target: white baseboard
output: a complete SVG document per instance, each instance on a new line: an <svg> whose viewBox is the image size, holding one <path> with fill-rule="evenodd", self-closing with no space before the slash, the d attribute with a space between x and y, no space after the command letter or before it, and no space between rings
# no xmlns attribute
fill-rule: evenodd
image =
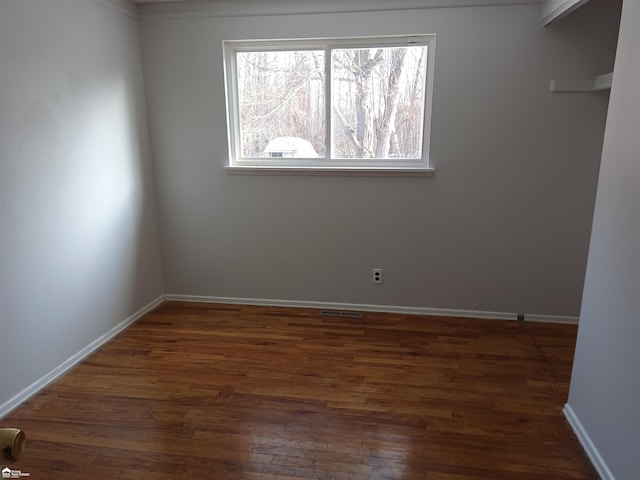
<svg viewBox="0 0 640 480"><path fill-rule="evenodd" d="M164 298L168 301L177 301L211 303L218 303L265 306L276 306L302 308L334 309L341 310L378 312L461 317L504 320L517 320L518 313L495 312L474 310L445 309L421 307L415 307L342 303L286 300L264 299L229 297L197 296L176 294L167 294ZM525 321L554 323L577 324L579 317L535 315L526 314Z"/></svg>
<svg viewBox="0 0 640 480"><path fill-rule="evenodd" d="M139 310L85 347L52 370L7 401L0 405L0 418L6 415L16 408L35 394L71 369L141 317L161 304L165 299L163 294Z"/></svg>
<svg viewBox="0 0 640 480"><path fill-rule="evenodd" d="M569 324L578 325L579 321L579 317L572 316L544 315L526 314L525 319L529 322L553 323L562 324Z"/></svg>
<svg viewBox="0 0 640 480"><path fill-rule="evenodd" d="M615 480L614 476L611 472L604 460L577 416L571 406L567 403L563 408L563 412L566 418L580 442L588 457L600 476L602 480Z"/></svg>

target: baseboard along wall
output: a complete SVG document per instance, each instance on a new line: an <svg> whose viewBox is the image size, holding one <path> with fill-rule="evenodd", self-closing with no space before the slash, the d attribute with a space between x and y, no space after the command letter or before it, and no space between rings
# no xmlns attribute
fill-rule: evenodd
<svg viewBox="0 0 640 480"><path fill-rule="evenodd" d="M117 335L144 315L154 309L165 301L164 294L151 302L118 324L110 330L73 355L39 379L2 404L0 406L0 418L6 415L48 385L67 372L90 355L99 348Z"/></svg>
<svg viewBox="0 0 640 480"><path fill-rule="evenodd" d="M355 304L345 303L305 301L273 299L258 299L254 298L199 296L176 294L166 294L164 298L168 301L179 301L209 303L217 303L264 306L276 306L298 308L312 308L370 312L376 312L459 317L504 320L518 320L518 313L482 311L480 310L446 309L422 307L413 307L386 305ZM579 317L567 316L557 316L526 314L525 321L570 324L578 324Z"/></svg>
<svg viewBox="0 0 640 480"><path fill-rule="evenodd" d="M591 462L602 480L616 480L613 474L606 463L573 409L570 404L566 403L563 409L564 415L580 442Z"/></svg>

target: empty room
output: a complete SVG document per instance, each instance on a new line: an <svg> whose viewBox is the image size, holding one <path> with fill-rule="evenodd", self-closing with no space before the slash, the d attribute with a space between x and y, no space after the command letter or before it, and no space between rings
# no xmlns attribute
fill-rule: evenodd
<svg viewBox="0 0 640 480"><path fill-rule="evenodd" d="M3 478L63 479L279 479L400 480L579 479L636 480L640 469L640 302L639 287L640 125L639 0L0 0L0 470Z"/></svg>

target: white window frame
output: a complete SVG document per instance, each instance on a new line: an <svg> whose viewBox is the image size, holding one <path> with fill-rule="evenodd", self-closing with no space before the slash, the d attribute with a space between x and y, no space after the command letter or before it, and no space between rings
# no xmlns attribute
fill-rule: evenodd
<svg viewBox="0 0 640 480"><path fill-rule="evenodd" d="M431 176L434 171L429 162L432 103L433 99L435 34L415 35L333 38L270 40L239 40L223 41L224 63L224 75L229 153L225 168L229 173L290 174L320 173L325 174L416 175ZM424 46L428 47L427 52L425 97L422 138L422 157L418 159L338 159L330 158L331 152L332 117L330 113L331 89L331 50L341 48L364 48L410 46ZM284 159L267 157L251 158L241 156L241 136L237 79L236 52L256 50L272 51L281 50L325 50L325 137L327 158L288 158Z"/></svg>

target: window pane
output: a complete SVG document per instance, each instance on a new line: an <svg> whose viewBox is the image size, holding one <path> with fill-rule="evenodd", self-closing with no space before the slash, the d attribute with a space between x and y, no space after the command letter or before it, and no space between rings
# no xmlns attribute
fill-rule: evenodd
<svg viewBox="0 0 640 480"><path fill-rule="evenodd" d="M421 159L426 78L427 46L422 46L399 47L333 49L331 60L332 84L331 98L332 118L332 157L346 159Z"/></svg>
<svg viewBox="0 0 640 480"><path fill-rule="evenodd" d="M310 51L237 52L237 75L241 138L241 153L243 157L302 158L325 157L324 51Z"/></svg>

